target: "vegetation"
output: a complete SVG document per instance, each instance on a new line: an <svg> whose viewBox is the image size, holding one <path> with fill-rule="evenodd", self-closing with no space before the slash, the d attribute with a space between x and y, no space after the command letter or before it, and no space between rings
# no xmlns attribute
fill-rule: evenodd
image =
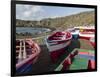
<svg viewBox="0 0 100 77"><path fill-rule="evenodd" d="M16 26L19 27L38 27L43 28L41 27L45 28L43 27L48 28L49 28L53 30L58 29L65 29L69 27L78 26L92 25L90 24L94 25L95 23L95 15L94 11L87 11L89 12L84 12L77 14L68 16L55 18L51 18L43 19L39 21L29 21L16 19Z"/></svg>

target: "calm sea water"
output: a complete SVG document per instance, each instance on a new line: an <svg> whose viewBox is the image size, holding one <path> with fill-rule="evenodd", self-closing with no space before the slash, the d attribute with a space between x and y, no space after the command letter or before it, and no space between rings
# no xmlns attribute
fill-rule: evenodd
<svg viewBox="0 0 100 77"><path fill-rule="evenodd" d="M41 33L51 31L50 29L44 28L38 28L26 27L16 27L16 33L26 33L26 32L34 34L35 33Z"/></svg>

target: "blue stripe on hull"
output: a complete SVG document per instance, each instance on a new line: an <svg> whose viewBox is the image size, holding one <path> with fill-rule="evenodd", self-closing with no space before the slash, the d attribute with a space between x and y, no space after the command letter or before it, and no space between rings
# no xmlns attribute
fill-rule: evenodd
<svg viewBox="0 0 100 77"><path fill-rule="evenodd" d="M26 64L28 63L25 64L21 67L17 69L16 70L17 73L26 73L32 70L32 63L28 64L30 63Z"/></svg>

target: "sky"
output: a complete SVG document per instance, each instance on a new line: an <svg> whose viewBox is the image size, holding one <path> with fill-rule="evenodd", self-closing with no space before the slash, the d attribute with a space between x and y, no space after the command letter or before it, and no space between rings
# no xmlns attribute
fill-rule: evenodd
<svg viewBox="0 0 100 77"><path fill-rule="evenodd" d="M84 8L70 7L65 7L51 6L46 6L34 5L30 5L16 4L16 19L27 20L39 20L47 18L53 18L67 16L74 14L80 13L81 12L90 11L94 11L94 9L88 8Z"/></svg>

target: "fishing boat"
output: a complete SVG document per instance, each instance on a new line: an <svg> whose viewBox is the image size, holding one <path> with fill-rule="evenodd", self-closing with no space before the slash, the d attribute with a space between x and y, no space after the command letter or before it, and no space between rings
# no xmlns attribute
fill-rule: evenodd
<svg viewBox="0 0 100 77"><path fill-rule="evenodd" d="M75 28L70 28L66 30L69 31L72 35L73 40L74 39L78 39L79 37L79 29Z"/></svg>
<svg viewBox="0 0 100 77"><path fill-rule="evenodd" d="M95 47L95 27L93 26L78 26L80 27L75 27L67 29L67 31L69 31L72 35L73 39L79 39L77 38L89 40L92 46Z"/></svg>
<svg viewBox="0 0 100 77"><path fill-rule="evenodd" d="M61 57L62 53L63 55L66 50L66 48L71 42L72 36L70 32L62 31L57 31L47 37L46 39L46 43L47 47L49 50L51 58L53 62L56 62L59 57L60 55Z"/></svg>
<svg viewBox="0 0 100 77"><path fill-rule="evenodd" d="M95 30L94 26L87 26L83 27L82 26L78 27L74 27L75 29L79 29L79 38L90 40L90 39L95 37Z"/></svg>
<svg viewBox="0 0 100 77"><path fill-rule="evenodd" d="M36 43L31 39L16 39L16 72L19 73L26 73L32 70L32 64L34 64L37 60L40 52L40 48L37 43Z"/></svg>
<svg viewBox="0 0 100 77"><path fill-rule="evenodd" d="M79 38L89 40L93 47L95 47L95 30L94 26L91 26L87 27L80 27Z"/></svg>
<svg viewBox="0 0 100 77"><path fill-rule="evenodd" d="M95 69L95 59L94 50L81 49L75 48L69 55L65 57L63 61L58 65L54 71L59 71L72 70L82 70L83 69L84 70L89 69L87 70L91 70Z"/></svg>

